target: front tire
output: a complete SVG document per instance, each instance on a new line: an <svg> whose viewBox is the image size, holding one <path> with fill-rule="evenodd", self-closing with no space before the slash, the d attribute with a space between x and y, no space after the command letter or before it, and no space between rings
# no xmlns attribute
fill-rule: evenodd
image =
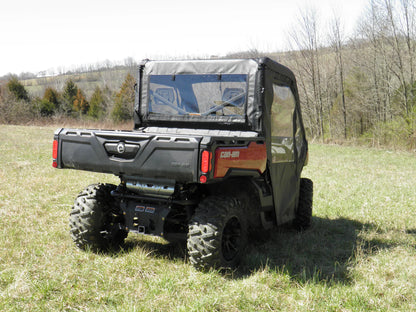
<svg viewBox="0 0 416 312"><path fill-rule="evenodd" d="M239 202L235 198L229 197L212 196L204 199L198 206L189 224L189 228L187 246L190 262L198 269L204 269L215 268L219 269L226 268L235 268L240 262L247 243L247 227L245 217Z"/></svg>
<svg viewBox="0 0 416 312"><path fill-rule="evenodd" d="M75 200L70 216L69 221L71 237L77 246L82 249L90 249L94 251L105 251L110 249L119 247L127 236L127 232L122 227L122 219L119 208L115 200L111 195L111 191L115 189L116 185L106 184L94 184L89 186L79 194Z"/></svg>

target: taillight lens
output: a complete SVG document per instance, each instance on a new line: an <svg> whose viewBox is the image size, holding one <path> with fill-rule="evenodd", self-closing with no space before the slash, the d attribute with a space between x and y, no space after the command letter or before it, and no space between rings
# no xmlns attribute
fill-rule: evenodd
<svg viewBox="0 0 416 312"><path fill-rule="evenodd" d="M56 140L53 141L53 146L52 157L53 159L57 159L58 151L58 141Z"/></svg>
<svg viewBox="0 0 416 312"><path fill-rule="evenodd" d="M208 173L211 169L211 165L212 153L206 150L205 149L202 153L201 162L201 172L206 173Z"/></svg>
<svg viewBox="0 0 416 312"><path fill-rule="evenodd" d="M58 164L57 165L58 151L58 140L54 140L53 143L53 147L52 154L53 162L52 166L55 168L57 168Z"/></svg>

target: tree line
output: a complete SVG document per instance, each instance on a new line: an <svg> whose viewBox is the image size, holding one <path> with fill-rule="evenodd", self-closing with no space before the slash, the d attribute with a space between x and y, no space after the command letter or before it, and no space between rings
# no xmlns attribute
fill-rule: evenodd
<svg viewBox="0 0 416 312"><path fill-rule="evenodd" d="M241 57L245 58L268 56L287 66L295 72L300 96L304 122L309 138L325 141L352 141L374 146L404 147L413 151L416 147L416 0L368 0L367 8L357 25L354 36L346 37L341 18L334 15L329 23L325 26L317 10L311 7L302 9L298 19L289 34L290 51L278 53L262 53L255 49L239 53L229 54L228 57ZM100 75L101 83L88 98L80 87L69 78L65 83L62 79L54 86L47 86L44 90L43 96L32 96L21 87L16 76L0 87L0 122L14 122L37 117L54 115L101 120L110 119L117 122L131 119L134 99L134 78L128 74L119 90L113 90L119 87L111 73L110 65ZM125 66L135 67L135 62L129 59Z"/></svg>
<svg viewBox="0 0 416 312"><path fill-rule="evenodd" d="M351 141L366 145L416 149L416 0L368 0L366 9L356 26L355 33L347 38L343 25L343 21L335 12L331 18L322 19L316 7L306 7L301 9L298 18L288 32L289 51L280 53L264 53L254 48L244 52L229 54L228 57L239 57L248 58L266 56L271 57L294 71L297 80L304 122L309 138L329 142L342 142Z"/></svg>
<svg viewBox="0 0 416 312"><path fill-rule="evenodd" d="M403 146L414 150L416 146L416 8L415 0L370 0L365 13L356 27L356 33L350 38L346 37L342 25L342 20L334 14L331 23L324 27L317 10L312 8L302 10L298 21L290 34L291 51L279 56L280 61L292 69L296 74L305 121L310 136L324 140L360 140L372 145Z"/></svg>
<svg viewBox="0 0 416 312"><path fill-rule="evenodd" d="M111 120L117 123L132 119L133 110L135 78L128 72L123 83L118 91L113 91L107 85L102 88L96 86L93 93L88 99L83 90L69 77L65 82L61 91L50 85L45 87L44 91L42 96L31 96L17 76L11 76L6 83L0 86L0 123L17 123L28 122L39 118L55 116L71 118L82 118L94 120Z"/></svg>

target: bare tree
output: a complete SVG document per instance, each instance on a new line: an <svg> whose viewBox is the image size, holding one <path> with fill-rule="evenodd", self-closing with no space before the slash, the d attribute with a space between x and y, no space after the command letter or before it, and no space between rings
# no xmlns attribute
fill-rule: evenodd
<svg viewBox="0 0 416 312"><path fill-rule="evenodd" d="M379 0L371 0L367 12L359 26L359 32L360 40L365 44L356 46L354 61L356 67L361 69L368 76L370 84L369 89L369 96L368 101L362 109L366 111L367 118L369 118L370 124L374 124L380 121L385 121L389 115L392 90L393 87L391 73L391 56L386 39L388 31L386 17L385 13Z"/></svg>
<svg viewBox="0 0 416 312"><path fill-rule="evenodd" d="M401 6L401 15L403 20L402 25L403 23L403 33L406 43L408 58L407 58L409 66L410 74L410 81L415 81L414 57L416 53L416 45L415 41L416 37L416 9L415 5L414 0L400 0Z"/></svg>
<svg viewBox="0 0 416 312"><path fill-rule="evenodd" d="M402 96L403 94L404 106L406 111L406 115L410 114L409 113L409 85L406 78L404 59L404 51L403 53L400 31L397 24L397 20L394 9L393 4L391 0L383 0L382 4L387 18L388 24L388 32L382 35L387 35L386 42L389 43L394 53L394 57L392 59L392 65L391 69L398 79L403 91Z"/></svg>
<svg viewBox="0 0 416 312"><path fill-rule="evenodd" d="M344 58L343 54L344 54L343 50L344 40L343 31L341 27L341 22L340 17L335 15L332 24L330 38L333 47L335 52L335 56L337 64L338 69L339 81L340 94L341 98L341 103L343 118L343 126L344 138L347 139L347 109L346 105L344 85L345 81L344 76Z"/></svg>
<svg viewBox="0 0 416 312"><path fill-rule="evenodd" d="M302 10L298 23L298 27L294 27L290 33L292 49L299 51L301 58L297 63L299 69L303 74L301 79L305 79L310 81L310 85L306 80L304 83L304 87L306 102L308 104L312 104L313 115L316 117L316 126L311 129L312 134L315 134L319 137L324 138L324 116L323 99L321 81L320 56L321 50L320 50L318 16L315 8L309 7L309 8Z"/></svg>

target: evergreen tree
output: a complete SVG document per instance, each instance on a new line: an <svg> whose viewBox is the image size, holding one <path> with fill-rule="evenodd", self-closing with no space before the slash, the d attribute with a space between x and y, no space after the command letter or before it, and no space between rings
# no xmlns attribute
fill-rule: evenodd
<svg viewBox="0 0 416 312"><path fill-rule="evenodd" d="M71 113L73 107L74 101L76 97L78 89L77 85L71 80L73 79L68 79L66 82L62 95L62 99L63 101L62 105L62 109L64 113L69 114Z"/></svg>
<svg viewBox="0 0 416 312"><path fill-rule="evenodd" d="M94 118L97 119L101 118L105 110L105 102L104 98L103 93L99 87L97 86L94 92L91 97L90 101L89 105L90 103L88 114L89 116Z"/></svg>
<svg viewBox="0 0 416 312"><path fill-rule="evenodd" d="M12 76L8 82L7 85L7 87L10 93L14 96L16 100L20 100L29 101L29 96L27 91L23 85L20 82L16 76Z"/></svg>
<svg viewBox="0 0 416 312"><path fill-rule="evenodd" d="M48 101L53 104L56 109L58 109L60 105L60 97L59 93L55 89L51 87L47 87L45 90L44 94L43 99Z"/></svg>
<svg viewBox="0 0 416 312"><path fill-rule="evenodd" d="M40 102L40 112L42 116L49 116L59 109L60 105L60 96L58 92L53 88L48 86L45 90L44 95L41 101Z"/></svg>
<svg viewBox="0 0 416 312"><path fill-rule="evenodd" d="M89 108L89 104L86 99L81 89L78 88L77 91L73 104L73 110L82 114L86 114L87 113Z"/></svg>
<svg viewBox="0 0 416 312"><path fill-rule="evenodd" d="M129 74L127 74L126 78L121 87L119 92L116 95L113 110L111 114L112 119L117 122L128 120L132 118L135 95L134 85L135 87L136 82L133 76Z"/></svg>

